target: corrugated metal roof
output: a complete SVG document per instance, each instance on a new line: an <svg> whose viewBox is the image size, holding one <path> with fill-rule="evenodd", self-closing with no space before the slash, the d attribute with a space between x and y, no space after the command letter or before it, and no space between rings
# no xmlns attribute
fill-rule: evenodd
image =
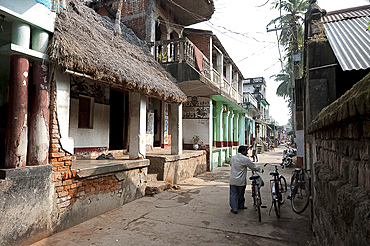
<svg viewBox="0 0 370 246"><path fill-rule="evenodd" d="M370 31L366 31L370 17L370 5L357 8L339 11L334 11L335 15L331 13L326 17L327 23L323 17L322 20L324 22L325 32L330 44L337 59L343 71L365 69L370 68Z"/></svg>
<svg viewBox="0 0 370 246"><path fill-rule="evenodd" d="M321 19L323 23L338 21L355 18L362 17L370 16L370 5L367 5L363 6L354 8L346 9L335 11L329 12L324 16Z"/></svg>

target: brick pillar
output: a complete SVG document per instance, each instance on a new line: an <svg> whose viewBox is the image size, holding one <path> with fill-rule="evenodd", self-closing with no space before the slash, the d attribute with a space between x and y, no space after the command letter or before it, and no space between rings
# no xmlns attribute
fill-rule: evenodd
<svg viewBox="0 0 370 246"><path fill-rule="evenodd" d="M48 164L49 134L49 85L47 79L47 68L44 64L43 66L41 61L34 61L33 64L33 86L29 86L32 88L32 93L30 90L30 102L29 125L29 131L28 154L27 161L28 159L28 165L41 165Z"/></svg>
<svg viewBox="0 0 370 246"><path fill-rule="evenodd" d="M26 166L27 150L27 131L28 95L28 84L29 62L27 59L20 56L15 55L11 57L10 76L9 102L8 115L8 124L6 135L6 145L5 164L5 168L11 168L24 167Z"/></svg>

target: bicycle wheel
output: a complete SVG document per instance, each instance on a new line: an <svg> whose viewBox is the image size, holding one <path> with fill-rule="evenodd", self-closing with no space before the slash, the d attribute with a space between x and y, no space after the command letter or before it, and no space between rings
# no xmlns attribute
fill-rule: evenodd
<svg viewBox="0 0 370 246"><path fill-rule="evenodd" d="M277 218L279 219L280 217L280 203L278 201L274 200L273 203L273 204Z"/></svg>
<svg viewBox="0 0 370 246"><path fill-rule="evenodd" d="M285 202L287 195L287 183L285 177L281 176L279 178L279 187L281 198L279 199L280 204L283 204Z"/></svg>
<svg viewBox="0 0 370 246"><path fill-rule="evenodd" d="M305 211L308 206L309 202L309 188L308 184L304 182L305 183L301 183L294 188L292 195L291 203L293 211L298 214L299 214Z"/></svg>
<svg viewBox="0 0 370 246"><path fill-rule="evenodd" d="M294 171L291 178L290 189L292 192L297 183L298 179L297 177L298 173L295 171Z"/></svg>
<svg viewBox="0 0 370 246"><path fill-rule="evenodd" d="M256 203L255 204L257 208L258 218L259 218L259 222L261 222L261 210L260 212L261 206L261 201L260 190L257 184L255 187L255 199Z"/></svg>

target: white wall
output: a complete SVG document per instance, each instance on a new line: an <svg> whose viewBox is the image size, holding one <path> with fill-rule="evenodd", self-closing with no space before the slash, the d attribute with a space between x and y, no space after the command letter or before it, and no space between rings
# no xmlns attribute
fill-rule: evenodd
<svg viewBox="0 0 370 246"><path fill-rule="evenodd" d="M55 77L56 79L56 88L57 92L56 101L57 106L56 108L59 125L61 138L60 140L62 148L72 154L74 154L74 144L73 140L69 136L69 119L70 111L69 113L70 107L70 76L62 73L57 69Z"/></svg>
<svg viewBox="0 0 370 246"><path fill-rule="evenodd" d="M109 136L110 114L110 106L98 103L94 103L93 110L94 110L93 117L93 125L92 129L78 128L78 120L79 100L71 98L70 128L69 133L71 137L73 137L75 144L75 148L92 147L109 147Z"/></svg>
<svg viewBox="0 0 370 246"><path fill-rule="evenodd" d="M243 87L243 92L247 92L252 93L254 92L254 88L252 83L251 85L244 84Z"/></svg>
<svg viewBox="0 0 370 246"><path fill-rule="evenodd" d="M0 0L0 9L27 22L28 24L35 25L46 30L50 32L54 32L54 28L55 18L56 14L48 9L47 7L42 4L38 3L34 0Z"/></svg>
<svg viewBox="0 0 370 246"><path fill-rule="evenodd" d="M209 144L209 120L207 119L183 119L182 124L183 122L183 135L184 143L187 144L192 144L193 140L192 139L194 135L198 135L200 139L204 144Z"/></svg>

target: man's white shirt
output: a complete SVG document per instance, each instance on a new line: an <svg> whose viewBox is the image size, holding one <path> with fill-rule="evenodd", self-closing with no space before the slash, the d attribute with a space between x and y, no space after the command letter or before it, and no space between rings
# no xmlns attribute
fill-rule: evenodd
<svg viewBox="0 0 370 246"><path fill-rule="evenodd" d="M231 185L240 186L245 186L246 182L247 168L250 168L251 170L261 172L261 168L257 167L249 158L240 153L236 155L232 156L231 161L230 186Z"/></svg>

